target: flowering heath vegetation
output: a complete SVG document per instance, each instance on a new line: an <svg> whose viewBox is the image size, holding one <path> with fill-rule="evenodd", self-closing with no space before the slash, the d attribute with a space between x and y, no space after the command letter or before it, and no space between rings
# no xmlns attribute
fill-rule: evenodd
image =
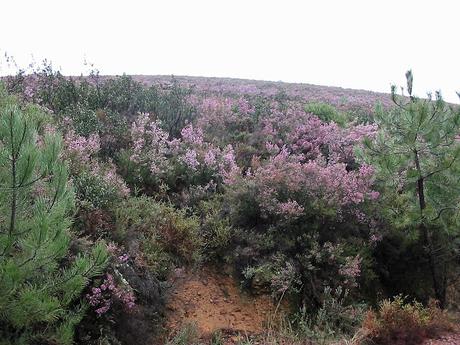
<svg viewBox="0 0 460 345"><path fill-rule="evenodd" d="M144 343L158 330L146 321L162 314L162 292L172 268L208 265L232 267L242 286L254 293L270 293L277 303L289 303L293 309L288 321L297 338L338 340L372 324L368 339L391 337L376 323L389 309L369 313L362 326L365 308L378 307L379 301L402 293L419 301L415 311L421 315L438 309L422 310L431 296L439 300L441 308L453 303L447 293L458 270L458 203L459 141L460 114L458 109L444 103L440 95L424 101L413 96L403 97L308 85L200 78L128 77L105 77L93 70L89 77L66 78L46 64L30 73L7 77L1 87L0 184L5 190L0 211L0 274L12 281L9 287L0 284L1 295L8 298L0 300L0 334L10 344L23 344L25 339L39 337L42 344L96 343L101 337L123 339L123 334L132 334L134 343ZM55 278L57 283L38 278L38 271ZM66 318L64 311L79 309L78 316ZM43 316L28 320L24 311ZM15 279L21 282L21 290L13 289ZM48 294L33 298L37 289ZM403 333L404 324L391 326ZM408 91L413 88L408 74Z"/></svg>

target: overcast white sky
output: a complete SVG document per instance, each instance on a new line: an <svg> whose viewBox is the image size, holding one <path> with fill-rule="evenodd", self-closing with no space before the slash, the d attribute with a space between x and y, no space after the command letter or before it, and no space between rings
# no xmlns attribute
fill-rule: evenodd
<svg viewBox="0 0 460 345"><path fill-rule="evenodd" d="M331 85L388 92L392 83L403 85L405 70L413 68L415 92L422 97L429 90L440 89L447 100L458 102L455 91L460 91L460 45L459 0L398 0L319 0L315 1L223 0L112 1L97 0L61 1L41 0L1 1L0 36L0 52L14 56L21 67L33 60L49 59L66 74L79 74L85 71L83 64L85 59L93 63L103 74L164 74L231 77ZM7 68L3 63L0 73L6 74Z"/></svg>

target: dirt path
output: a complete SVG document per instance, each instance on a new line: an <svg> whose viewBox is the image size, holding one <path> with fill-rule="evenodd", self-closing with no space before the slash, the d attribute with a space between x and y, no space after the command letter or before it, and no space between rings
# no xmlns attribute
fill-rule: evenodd
<svg viewBox="0 0 460 345"><path fill-rule="evenodd" d="M263 332L268 317L273 315L275 307L270 296L248 296L242 292L234 278L227 274L220 274L209 269L205 269L199 272L189 273L177 271L173 278L173 289L167 303L166 326L170 334L174 334L186 324L195 323L201 335L206 336L217 330L223 330L238 333L258 334Z"/></svg>

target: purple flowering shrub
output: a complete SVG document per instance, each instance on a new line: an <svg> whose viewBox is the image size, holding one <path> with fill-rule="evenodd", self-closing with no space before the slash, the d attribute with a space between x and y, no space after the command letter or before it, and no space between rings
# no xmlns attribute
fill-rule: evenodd
<svg viewBox="0 0 460 345"><path fill-rule="evenodd" d="M214 189L212 185L225 183L235 178L240 172L235 160L235 154L232 146L228 145L222 148L216 146L204 139L202 129L191 124L183 128L180 133L180 137L171 139L167 133L162 128L161 122L154 120L150 114L141 112L133 122L130 130L131 140L129 149L123 152L121 156L123 174L132 185L138 186L148 192L158 192L164 185L174 193L187 192L188 188L195 188Z"/></svg>
<svg viewBox="0 0 460 345"><path fill-rule="evenodd" d="M313 115L291 107L287 104L286 116L291 122L282 117L280 108L274 109L271 116L263 120L262 132L267 140L258 155L253 155L249 166L233 180L226 184L225 198L232 222L248 232L239 234L237 264L241 265L248 284L268 287L276 294L283 292L299 293L314 306L320 303L321 287L325 284L335 287L342 286L353 289L359 286L362 271L361 266L369 267L368 259L363 262L361 255L368 258L372 234L375 238L376 222L366 211L379 197L379 192L374 189L374 168L358 161L353 150L365 139L375 136L376 126L349 123L345 128L333 122L326 123ZM282 263L289 262L287 266L279 266L275 257L284 257ZM353 234L353 228L359 229L360 235Z"/></svg>
<svg viewBox="0 0 460 345"><path fill-rule="evenodd" d="M118 175L116 165L109 159L103 163L99 158L100 146L100 139L99 135L94 133L86 137L77 134L73 128L73 122L68 118L64 118L62 125L64 129L64 145L63 158L69 162L71 175L77 190L77 195L83 206L91 208L105 208L116 199L121 199L127 197L131 192L120 175Z"/></svg>
<svg viewBox="0 0 460 345"><path fill-rule="evenodd" d="M112 274L107 273L104 277L100 285L91 288L91 292L86 295L89 305L93 308L95 313L100 316L108 312L114 303L120 303L127 311L135 307L135 297L133 292L127 287L122 284L116 282Z"/></svg>
<svg viewBox="0 0 460 345"><path fill-rule="evenodd" d="M98 317L107 314L113 308L120 308L124 311L131 311L136 305L136 300L133 288L129 284L120 271L120 267L126 265L130 265L131 257L113 242L107 245L107 249L111 256L110 264L107 272L101 277L93 281L93 283L88 292L85 296L88 303Z"/></svg>

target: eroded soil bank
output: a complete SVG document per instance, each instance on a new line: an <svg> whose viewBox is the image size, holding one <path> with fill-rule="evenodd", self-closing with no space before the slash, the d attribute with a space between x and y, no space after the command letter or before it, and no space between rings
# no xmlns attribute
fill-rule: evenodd
<svg viewBox="0 0 460 345"><path fill-rule="evenodd" d="M176 333L187 324L195 324L201 337L208 337L214 332L220 330L230 334L242 334L253 335L262 333L273 318L276 306L270 295L252 296L242 291L237 281L231 274L218 272L214 269L207 268L191 273L180 270L176 270L170 281L172 287L166 302L166 320L165 327L170 336ZM282 313L278 309L277 314Z"/></svg>

